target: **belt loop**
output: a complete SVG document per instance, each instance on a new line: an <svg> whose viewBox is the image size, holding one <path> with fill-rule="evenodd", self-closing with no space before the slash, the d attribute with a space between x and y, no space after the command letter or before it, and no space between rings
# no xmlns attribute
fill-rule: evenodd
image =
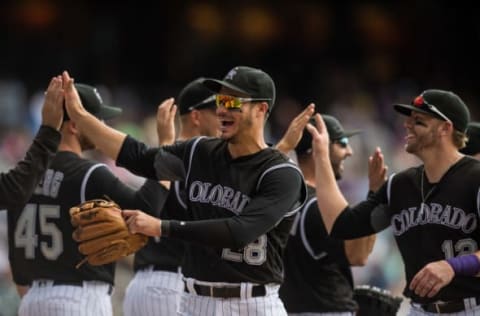
<svg viewBox="0 0 480 316"><path fill-rule="evenodd" d="M440 308L438 303L434 303L435 308L437 313L440 314L441 313Z"/></svg>
<svg viewBox="0 0 480 316"><path fill-rule="evenodd" d="M466 298L463 300L464 304L466 310L471 309L473 309L476 305L477 307L477 301L476 297L468 297L470 298Z"/></svg>
<svg viewBox="0 0 480 316"><path fill-rule="evenodd" d="M189 293L197 295L196 291L194 287L194 279L190 278L185 278L185 280L184 280L188 291Z"/></svg>
<svg viewBox="0 0 480 316"><path fill-rule="evenodd" d="M253 284L249 283L241 283L240 286L240 298L243 299L250 299L252 296L252 292Z"/></svg>

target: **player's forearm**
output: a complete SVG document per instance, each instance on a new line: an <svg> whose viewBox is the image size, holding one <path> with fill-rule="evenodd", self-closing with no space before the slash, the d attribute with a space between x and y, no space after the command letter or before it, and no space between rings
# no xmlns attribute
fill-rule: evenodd
<svg viewBox="0 0 480 316"><path fill-rule="evenodd" d="M53 128L45 126L42 126L26 154L24 159L17 163L15 168L0 176L0 208L8 208L14 205L22 205L28 200L39 181L48 167L56 152L60 141L60 133Z"/></svg>
<svg viewBox="0 0 480 316"><path fill-rule="evenodd" d="M316 190L317 201L327 232L330 232L336 219L339 215L348 205L348 204L337 185L330 161L328 156L322 156L320 157L316 157L315 166L315 175L316 187L322 189Z"/></svg>
<svg viewBox="0 0 480 316"><path fill-rule="evenodd" d="M372 252L376 237L376 235L371 235L369 236L351 240L345 240L345 250L346 256L352 266L362 266L366 264L369 255Z"/></svg>
<svg viewBox="0 0 480 316"><path fill-rule="evenodd" d="M162 237L168 237L180 239L190 242L197 243L210 247L219 248L241 248L245 245L237 245L226 223L227 219L220 219L218 220L185 221L167 220L162 220L160 231Z"/></svg>
<svg viewBox="0 0 480 316"><path fill-rule="evenodd" d="M114 160L117 160L118 154L127 135L105 124L94 116L87 112L85 112L75 118L75 122L81 131L95 146L99 150L104 154Z"/></svg>

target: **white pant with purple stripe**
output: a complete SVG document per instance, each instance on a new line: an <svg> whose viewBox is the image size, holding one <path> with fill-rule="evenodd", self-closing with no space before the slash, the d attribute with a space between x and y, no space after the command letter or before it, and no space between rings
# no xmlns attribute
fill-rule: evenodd
<svg viewBox="0 0 480 316"><path fill-rule="evenodd" d="M184 289L183 277L180 271L177 273L165 271L154 271L150 268L138 271L130 282L126 290L123 306L123 311L125 316L151 315L162 316L169 316L177 314L181 296Z"/></svg>
<svg viewBox="0 0 480 316"><path fill-rule="evenodd" d="M241 297L237 298L221 298L197 295L192 284L197 284L211 286L230 286L233 284L227 283L216 283L197 281L186 277L185 281L189 292L183 294L180 306L180 315L189 316L217 316L224 315L241 316L245 315L254 316L286 316L287 314L283 304L278 295L279 285L274 284L270 285L266 285L266 296L252 297L251 292L253 284L249 283L244 283L238 284L240 288Z"/></svg>
<svg viewBox="0 0 480 316"><path fill-rule="evenodd" d="M111 286L107 283L94 281L84 281L83 286L67 285L54 285L54 281L50 280L39 280L33 282L31 286L21 301L18 316L89 316L93 315L104 316L112 316L112 309L110 293Z"/></svg>

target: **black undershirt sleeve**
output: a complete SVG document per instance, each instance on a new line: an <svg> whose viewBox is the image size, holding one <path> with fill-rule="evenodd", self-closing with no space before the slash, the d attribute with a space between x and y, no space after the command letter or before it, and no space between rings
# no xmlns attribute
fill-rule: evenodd
<svg viewBox="0 0 480 316"><path fill-rule="evenodd" d="M143 185L137 190L136 190L120 181L107 167L99 167L94 170L88 179L86 191L86 199L102 198L102 195L106 195L114 201L123 209L139 209L151 215L158 217L167 197L169 191L155 180L146 179Z"/></svg>
<svg viewBox="0 0 480 316"><path fill-rule="evenodd" d="M301 198L304 187L302 176L296 169L289 167L277 169L267 174L263 179L258 192L240 214L232 217L219 219L183 222L177 221L162 221L162 233L168 232L170 237L177 238L192 242L196 242L210 247L240 249L252 242L271 229L290 211L301 206Z"/></svg>
<svg viewBox="0 0 480 316"><path fill-rule="evenodd" d="M18 162L14 168L5 173L0 173L0 208L12 209L19 205L24 205L30 197L41 178L45 172L56 153L60 140L61 136L59 132L53 128L48 126L41 126L29 149L26 154L24 159Z"/></svg>
<svg viewBox="0 0 480 316"><path fill-rule="evenodd" d="M189 142L177 142L173 145L156 148L148 148L145 144L134 139L133 137L127 136L123 143L117 158L116 164L127 169L134 174L151 179L175 181L184 179L185 173L183 158L185 155Z"/></svg>
<svg viewBox="0 0 480 316"><path fill-rule="evenodd" d="M386 204L387 206L386 183L376 193L369 193L367 200L361 202L355 206L347 206L337 218L330 233L330 236L341 239L353 239L367 236L378 232L388 227L389 223L387 213Z"/></svg>

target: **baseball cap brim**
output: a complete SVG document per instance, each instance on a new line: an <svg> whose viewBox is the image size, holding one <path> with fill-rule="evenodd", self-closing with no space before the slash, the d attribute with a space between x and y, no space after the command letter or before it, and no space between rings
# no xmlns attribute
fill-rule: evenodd
<svg viewBox="0 0 480 316"><path fill-rule="evenodd" d="M344 136L342 137L346 137L348 138L355 135L359 134L363 132L362 130L352 130L350 131L346 131L344 132Z"/></svg>
<svg viewBox="0 0 480 316"><path fill-rule="evenodd" d="M106 120L119 116L122 112L122 109L120 108L110 106L106 105L103 104L100 109L100 110L95 116L101 119Z"/></svg>
<svg viewBox="0 0 480 316"><path fill-rule="evenodd" d="M210 90L215 93L219 93L222 87L225 87L239 93L240 93L248 95L250 94L246 91L232 84L225 81L214 79L206 79L201 83Z"/></svg>
<svg viewBox="0 0 480 316"><path fill-rule="evenodd" d="M435 116L435 113L430 112L422 110L417 107L411 105L405 104L394 104L394 109L401 114L408 116L410 116L412 111L414 111L429 115L434 116Z"/></svg>

